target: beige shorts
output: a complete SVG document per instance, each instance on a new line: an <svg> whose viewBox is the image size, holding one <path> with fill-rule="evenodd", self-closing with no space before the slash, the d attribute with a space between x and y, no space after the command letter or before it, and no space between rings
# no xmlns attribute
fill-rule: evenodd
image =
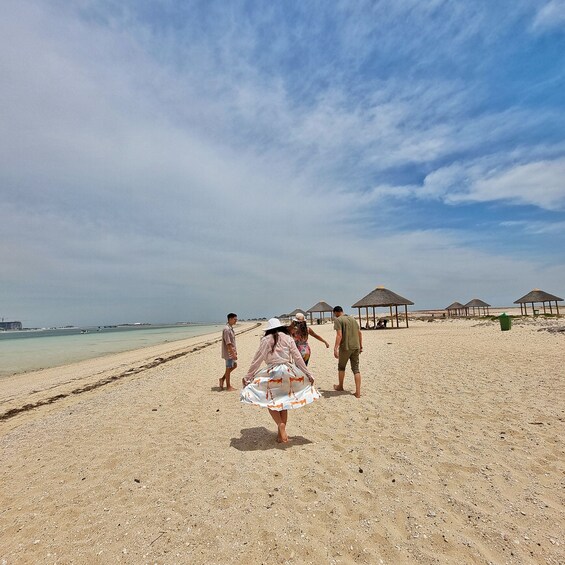
<svg viewBox="0 0 565 565"><path fill-rule="evenodd" d="M345 350L339 349L338 368L339 371L344 371L346 368L347 362L350 361L351 371L355 374L360 372L359 367L359 359L360 349L349 350Z"/></svg>

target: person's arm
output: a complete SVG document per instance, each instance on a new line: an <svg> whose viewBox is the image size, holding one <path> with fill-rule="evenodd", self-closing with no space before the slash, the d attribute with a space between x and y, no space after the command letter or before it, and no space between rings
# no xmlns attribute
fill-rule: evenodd
<svg viewBox="0 0 565 565"><path fill-rule="evenodd" d="M260 345L253 359L248 371L246 375L243 379L244 385L246 385L253 380L254 375L261 365L262 361L266 358L267 353L270 346L270 340L266 338L262 338Z"/></svg>
<svg viewBox="0 0 565 565"><path fill-rule="evenodd" d="M291 339L290 348L290 352L293 359L296 365L309 379L311 383L314 383L314 378L308 369L294 341Z"/></svg>
<svg viewBox="0 0 565 565"><path fill-rule="evenodd" d="M227 347L229 358L233 360L237 360L237 353L235 348L233 344L231 343L227 343L226 345Z"/></svg>
<svg viewBox="0 0 565 565"><path fill-rule="evenodd" d="M308 328L308 334L317 339L325 344L328 349L329 347L329 343L323 338L317 334L310 328Z"/></svg>
<svg viewBox="0 0 565 565"><path fill-rule="evenodd" d="M359 329L358 331L359 337L360 348L360 352L364 351L363 350L363 342L362 333Z"/></svg>
<svg viewBox="0 0 565 565"><path fill-rule="evenodd" d="M235 346L234 338L231 332L226 329L225 328L223 332L223 340L226 346L228 353L229 359L237 360L237 352Z"/></svg>
<svg viewBox="0 0 565 565"><path fill-rule="evenodd" d="M334 357L338 359L339 359L339 349L342 339L342 332L340 329L336 330L336 336L334 348Z"/></svg>

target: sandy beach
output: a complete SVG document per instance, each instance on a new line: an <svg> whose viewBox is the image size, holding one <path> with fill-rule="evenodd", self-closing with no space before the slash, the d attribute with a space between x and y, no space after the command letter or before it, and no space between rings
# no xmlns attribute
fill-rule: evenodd
<svg viewBox="0 0 565 565"><path fill-rule="evenodd" d="M312 405L289 413L289 444L275 443L276 430L266 410L240 405L238 392L218 392L217 383L223 371L219 341L220 333L0 380L0 564L26 563L291 564L476 564L565 564L564 511L565 333L543 331L565 321L538 319L515 321L511 331L501 332L498 322L478 319L413 321L410 328L363 332L362 399L353 398L353 377L347 372L345 393L335 393L336 363L331 350L312 338L311 368L323 398ZM238 387L255 351L263 331L252 324L237 324L239 367L232 375ZM333 326L328 323L314 329L333 344Z"/></svg>

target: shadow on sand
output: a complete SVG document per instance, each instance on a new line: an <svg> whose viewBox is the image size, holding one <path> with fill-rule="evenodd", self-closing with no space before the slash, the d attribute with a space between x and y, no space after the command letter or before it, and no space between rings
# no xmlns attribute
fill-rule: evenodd
<svg viewBox="0 0 565 565"><path fill-rule="evenodd" d="M318 389L319 393L325 398L331 398L341 396L349 396L353 394L351 391L343 390L345 391L337 391L332 389L330 390L323 390L319 388Z"/></svg>
<svg viewBox="0 0 565 565"><path fill-rule="evenodd" d="M289 434L289 443L276 443L277 433L262 426L260 427L241 429L241 438L232 438L229 446L241 451L260 451L275 449L285 449L313 443L302 436L294 436Z"/></svg>
<svg viewBox="0 0 565 565"><path fill-rule="evenodd" d="M228 390L224 387L222 390L219 386L213 386L209 389L213 392L231 392L229 393L239 392L236 386L235 388L234 386L234 390L230 391L226 391Z"/></svg>

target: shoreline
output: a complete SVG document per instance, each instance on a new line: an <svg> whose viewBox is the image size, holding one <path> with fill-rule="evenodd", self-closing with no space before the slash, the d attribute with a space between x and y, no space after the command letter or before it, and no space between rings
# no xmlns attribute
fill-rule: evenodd
<svg viewBox="0 0 565 565"><path fill-rule="evenodd" d="M88 332L83 336L83 330L76 328L69 330L59 330L10 332L6 335L0 334L0 356L3 360L3 364L0 368L0 379L21 374L59 367L110 355L118 354L143 348L176 342L216 332L222 328L222 324L210 324L212 325L134 327L124 327Z"/></svg>
<svg viewBox="0 0 565 565"><path fill-rule="evenodd" d="M56 401L94 389L104 385L158 366L220 342L221 338L221 331L215 331L192 337L120 352L107 354L71 363L43 369L12 374L0 378L0 422L9 420L20 413L51 404ZM242 323L240 329L236 332L236 336L259 327L259 323Z"/></svg>

